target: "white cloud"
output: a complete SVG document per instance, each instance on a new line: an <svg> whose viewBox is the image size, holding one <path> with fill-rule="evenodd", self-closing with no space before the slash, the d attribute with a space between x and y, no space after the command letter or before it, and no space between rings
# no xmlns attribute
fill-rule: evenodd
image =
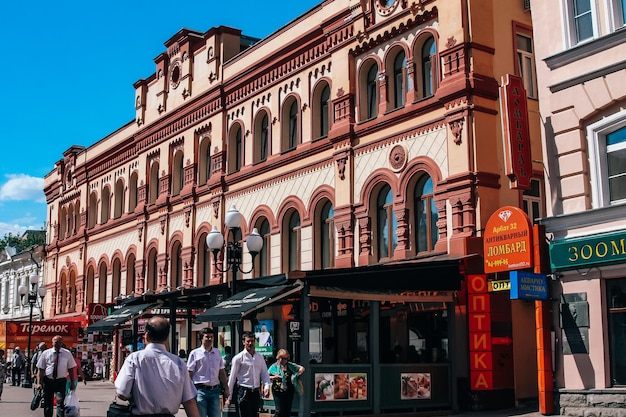
<svg viewBox="0 0 626 417"><path fill-rule="evenodd" d="M11 200L16 201L32 201L40 203L45 203L45 197L43 192L44 184L44 179L22 174L16 174L14 175L7 175L8 181L3 184L0 188L0 201L7 201Z"/></svg>

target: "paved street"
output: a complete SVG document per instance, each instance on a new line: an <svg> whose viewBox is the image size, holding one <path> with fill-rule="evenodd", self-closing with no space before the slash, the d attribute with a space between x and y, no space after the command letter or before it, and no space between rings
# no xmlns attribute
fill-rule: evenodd
<svg viewBox="0 0 626 417"><path fill-rule="evenodd" d="M80 413L81 417L105 417L108 406L114 397L114 387L112 383L107 381L89 381L86 385L80 384L77 391L80 402ZM31 411L29 407L33 390L20 387L15 387L5 383L4 390L0 404L0 417L43 417L43 409ZM536 405L528 405L528 406L516 409L488 412L469 412L458 414L459 415L478 417L486 416L495 417L540 417ZM175 417L182 417L187 416L182 408Z"/></svg>

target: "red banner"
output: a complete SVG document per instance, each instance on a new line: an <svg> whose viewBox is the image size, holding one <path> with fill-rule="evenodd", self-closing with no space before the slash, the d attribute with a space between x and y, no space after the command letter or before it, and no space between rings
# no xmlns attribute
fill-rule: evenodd
<svg viewBox="0 0 626 417"><path fill-rule="evenodd" d="M30 348L34 349L37 344L41 342L46 342L50 348L53 336L59 335L63 337L65 345L70 347L77 343L80 325L78 322L62 322L40 321L32 321L32 331ZM26 349L28 342L30 325L28 321L10 321L0 323L0 348L8 349L12 349L19 345L24 351Z"/></svg>

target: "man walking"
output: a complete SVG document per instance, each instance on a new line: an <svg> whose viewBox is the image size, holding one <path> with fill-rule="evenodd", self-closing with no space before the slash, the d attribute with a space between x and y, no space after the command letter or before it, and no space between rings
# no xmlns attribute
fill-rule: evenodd
<svg viewBox="0 0 626 417"><path fill-rule="evenodd" d="M22 371L24 367L25 361L25 357L21 351L19 346L16 346L12 357L12 374L11 372L12 380L12 386L21 386L21 377Z"/></svg>
<svg viewBox="0 0 626 417"><path fill-rule="evenodd" d="M40 342L37 347L31 359L31 373L32 375L31 380L33 381L37 381L37 377L38 371L37 363L40 356L47 348L47 346L45 342Z"/></svg>
<svg viewBox="0 0 626 417"><path fill-rule="evenodd" d="M144 349L130 354L126 359L115 382L117 396L131 402L131 415L136 416L173 417L178 411L182 402L188 417L199 417L196 399L197 392L190 378L184 361L177 356L168 352L164 344L169 335L170 328L168 320L161 316L156 316L149 319L145 327L145 340L147 345Z"/></svg>
<svg viewBox="0 0 626 417"><path fill-rule="evenodd" d="M200 333L202 337L202 345L190 352L187 362L187 367L190 376L198 392L196 399L200 417L221 417L221 412L220 401L221 385L225 388L224 397L230 396L225 369L225 364L223 359L219 350L213 346L214 336L213 328L205 328Z"/></svg>
<svg viewBox="0 0 626 417"><path fill-rule="evenodd" d="M52 417L53 411L53 397L56 393L57 405L57 417L64 417L64 403L67 390L66 383L66 378L69 372L71 380L69 389L72 391L76 388L76 382L72 368L76 366L74 359L70 351L62 347L63 343L63 337L58 335L53 337L52 342L53 347L42 352L39 356L37 363L38 370L37 375L37 388L43 384L44 398L44 417Z"/></svg>
<svg viewBox="0 0 626 417"><path fill-rule="evenodd" d="M236 403L240 417L257 417L261 403L260 390L263 383L263 397L269 396L270 380L267 366L265 360L262 355L255 352L255 335L251 332L244 332L242 336L243 345L245 349L241 352L233 357L228 385L230 394L225 402L225 406L228 407L232 400L232 394L237 383L237 394Z"/></svg>

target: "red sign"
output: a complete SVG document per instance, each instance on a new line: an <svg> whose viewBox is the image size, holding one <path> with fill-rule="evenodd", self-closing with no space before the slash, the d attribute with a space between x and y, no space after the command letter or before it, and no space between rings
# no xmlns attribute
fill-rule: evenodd
<svg viewBox="0 0 626 417"><path fill-rule="evenodd" d="M86 310L88 324L90 325L98 321L104 319L108 315L108 311L109 307L115 306L111 303L89 303Z"/></svg>
<svg viewBox="0 0 626 417"><path fill-rule="evenodd" d="M505 163L506 167L506 172L511 181L511 188L529 190L532 173L532 163L528 115L526 94L521 77L509 74L505 74L500 91L502 102L502 111L504 135L504 146L506 153Z"/></svg>
<svg viewBox="0 0 626 417"><path fill-rule="evenodd" d="M31 350L40 342L46 342L50 347L53 336L59 335L64 338L64 343L68 346L74 345L78 339L78 331L81 323L75 322L32 321ZM28 321L8 321L6 322L0 322L0 336L4 334L4 339L0 340L0 348L3 344L7 348L12 349L18 346L25 350L28 343L30 325Z"/></svg>
<svg viewBox="0 0 626 417"><path fill-rule="evenodd" d="M506 206L497 210L487 221L484 234L484 267L485 273L503 272L524 269L532 267L533 254L532 237L530 221L525 212L519 208L511 206Z"/></svg>
<svg viewBox="0 0 626 417"><path fill-rule="evenodd" d="M467 283L468 304L467 308L468 314L469 328L470 381L472 390L489 390L493 389L493 362L491 338L491 312L490 297L488 291L486 275L469 275Z"/></svg>

